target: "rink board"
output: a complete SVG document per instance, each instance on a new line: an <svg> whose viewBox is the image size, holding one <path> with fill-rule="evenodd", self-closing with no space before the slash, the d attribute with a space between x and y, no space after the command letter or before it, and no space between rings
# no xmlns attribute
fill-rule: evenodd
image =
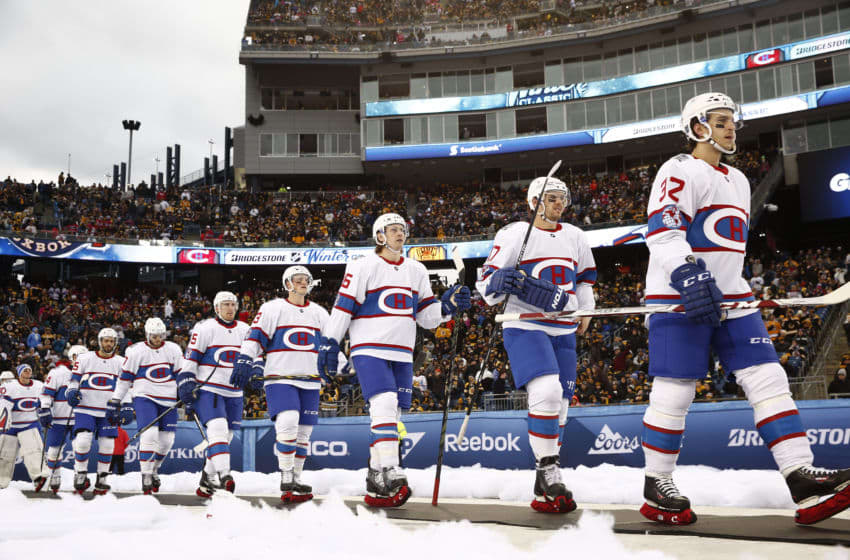
<svg viewBox="0 0 850 560"><path fill-rule="evenodd" d="M554 530L575 526L585 510L614 517L613 532L628 534L649 534L795 543L817 545L841 545L850 548L850 519L828 519L812 526L797 526L791 517L776 515L742 516L700 515L696 524L685 526L668 526L647 521L638 511L627 509L580 509L565 515L544 514L536 512L529 507L495 502L491 504L471 503L446 503L435 507L426 502L412 501L400 508L370 509L383 512L390 519L433 522L466 521L474 523L496 524L547 530ZM204 506L205 500L189 494L153 494L162 505L177 506ZM264 503L270 507L295 508L299 506L283 505L277 496L236 496L254 504ZM51 494L24 491L29 498L59 499ZM356 512L358 506L366 507L361 499L347 499L346 504ZM140 495L136 493L114 493L120 498Z"/></svg>

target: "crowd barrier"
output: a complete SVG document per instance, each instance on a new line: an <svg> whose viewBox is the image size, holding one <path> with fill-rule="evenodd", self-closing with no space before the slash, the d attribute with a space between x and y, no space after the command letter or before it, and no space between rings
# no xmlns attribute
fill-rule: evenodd
<svg viewBox="0 0 850 560"><path fill-rule="evenodd" d="M724 469L775 469L775 463L755 428L751 408L745 401L698 403L691 406L678 465L703 465ZM640 443L644 405L577 407L570 410L561 456L564 467L593 466L604 464L643 467L643 453ZM449 418L444 464L452 467L475 465L499 469L530 469L534 463L527 439L526 415L523 411L474 412L463 442L455 437L463 420L463 413L452 413ZM310 470L327 468L358 469L367 465L370 434L368 417L321 418L314 430L305 467ZM847 467L850 462L850 400L799 401L800 414L818 466L830 468ZM272 422L265 420L245 420L231 443L232 469L239 471L275 472L278 468L273 448L275 436ZM425 468L436 464L441 418L441 413L407 414L402 418L407 431L402 450L404 467ZM174 446L160 471L164 474L185 471L200 472L203 457L192 450L202 439L194 423L179 422ZM138 447L135 443L126 450L125 462L127 471L139 470ZM72 469L73 454L68 445L63 456L63 465ZM23 465L18 464L15 479L27 480ZM130 436L137 430L134 423L127 426ZM96 471L93 459L88 472Z"/></svg>

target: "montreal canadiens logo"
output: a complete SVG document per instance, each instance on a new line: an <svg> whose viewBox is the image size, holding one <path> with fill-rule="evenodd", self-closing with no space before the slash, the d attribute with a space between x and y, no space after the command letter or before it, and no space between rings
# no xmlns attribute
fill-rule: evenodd
<svg viewBox="0 0 850 560"><path fill-rule="evenodd" d="M236 360L239 354L239 350L232 348L220 348L214 353L213 358L216 364L223 365L228 364L232 365Z"/></svg>
<svg viewBox="0 0 850 560"><path fill-rule="evenodd" d="M564 259L553 258L546 259L536 263L532 269L531 274L534 277L550 281L557 285L571 289L573 284L573 278L574 272L571 261Z"/></svg>
<svg viewBox="0 0 850 560"><path fill-rule="evenodd" d="M114 387L114 376L107 374L97 373L95 374L89 374L87 382L90 387L96 389L109 389Z"/></svg>
<svg viewBox="0 0 850 560"><path fill-rule="evenodd" d="M37 398L23 398L17 401L17 406L20 411L32 411L38 409L39 402Z"/></svg>
<svg viewBox="0 0 850 560"><path fill-rule="evenodd" d="M735 208L722 208L712 212L705 221L703 230L707 239L718 246L735 251L744 252L746 245L748 229L748 218L742 210Z"/></svg>
<svg viewBox="0 0 850 560"><path fill-rule="evenodd" d="M397 288L391 288L383 291L379 299L378 304L379 308L385 313L393 315L409 315L413 305L413 298L409 289Z"/></svg>
<svg viewBox="0 0 850 560"><path fill-rule="evenodd" d="M315 349L315 336L313 330L305 328L293 328L286 331L284 338L284 343L287 348L300 351L310 351Z"/></svg>
<svg viewBox="0 0 850 560"><path fill-rule="evenodd" d="M172 378L172 371L170 367L155 367L147 370L145 374L145 378L154 383L164 383L170 381Z"/></svg>

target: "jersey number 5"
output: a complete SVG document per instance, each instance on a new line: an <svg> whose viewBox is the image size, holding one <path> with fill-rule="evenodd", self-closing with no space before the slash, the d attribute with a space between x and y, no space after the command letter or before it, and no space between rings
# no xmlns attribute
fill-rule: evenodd
<svg viewBox="0 0 850 560"><path fill-rule="evenodd" d="M665 178L661 185L662 195L658 198L659 202L663 201L665 197L668 197L678 204L680 198L675 194L683 190L685 183L684 181L672 176L668 178ZM676 186L670 185L668 189L668 180L672 183L676 183Z"/></svg>
<svg viewBox="0 0 850 560"><path fill-rule="evenodd" d="M352 273L346 273L341 283L341 288L348 288L352 277Z"/></svg>

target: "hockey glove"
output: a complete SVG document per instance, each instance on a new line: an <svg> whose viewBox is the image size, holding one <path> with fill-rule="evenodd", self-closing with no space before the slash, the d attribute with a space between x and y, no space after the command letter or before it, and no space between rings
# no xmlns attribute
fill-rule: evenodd
<svg viewBox="0 0 850 560"><path fill-rule="evenodd" d="M686 317L694 323L720 326L722 292L717 288L716 281L706 267L705 262L701 259L694 261L693 257L689 257L689 262L678 267L671 273L671 281L670 285L680 293Z"/></svg>
<svg viewBox="0 0 850 560"><path fill-rule="evenodd" d="M321 336L318 350L317 367L320 377L330 383L330 378L337 374L338 364L339 344L334 338L328 338Z"/></svg>
<svg viewBox="0 0 850 560"><path fill-rule="evenodd" d="M243 354L239 354L234 364L232 373L229 381L231 385L243 389L250 379L254 360L250 356Z"/></svg>
<svg viewBox="0 0 850 560"><path fill-rule="evenodd" d="M523 273L515 268L502 268L496 270L492 275L486 289L486 295L497 294L497 295L506 294L518 294L522 291L522 287L525 277Z"/></svg>
<svg viewBox="0 0 850 560"><path fill-rule="evenodd" d="M121 405L119 416L120 424L125 425L131 423L135 419L134 409L132 405L128 404Z"/></svg>
<svg viewBox="0 0 850 560"><path fill-rule="evenodd" d="M455 285L444 293L441 298L441 311L444 316L452 315L457 312L466 310L471 307L471 292L467 286Z"/></svg>
<svg viewBox="0 0 850 560"><path fill-rule="evenodd" d="M255 360L252 367L251 374L251 379L250 384L253 389L258 391L264 388L264 360Z"/></svg>
<svg viewBox="0 0 850 560"><path fill-rule="evenodd" d="M522 291L518 295L519 299L528 304L541 309L545 312L555 312L565 310L573 310L577 309L577 300L566 291L548 280L528 276L525 280Z"/></svg>
<svg viewBox="0 0 850 560"><path fill-rule="evenodd" d="M37 411L39 421L42 427L46 429L50 427L53 419L51 409L46 407L40 407Z"/></svg>
<svg viewBox="0 0 850 560"><path fill-rule="evenodd" d="M106 404L105 418L109 424L113 425L117 425L120 421L120 411L121 403L119 399L114 398L109 400Z"/></svg>
<svg viewBox="0 0 850 560"><path fill-rule="evenodd" d="M180 372L177 377L177 391L179 399L184 403L189 405L194 404L198 397L197 390L198 384L193 373L187 371L183 372Z"/></svg>
<svg viewBox="0 0 850 560"><path fill-rule="evenodd" d="M70 387L66 391L66 398L68 403L72 408L77 406L80 404L82 397L79 388Z"/></svg>

